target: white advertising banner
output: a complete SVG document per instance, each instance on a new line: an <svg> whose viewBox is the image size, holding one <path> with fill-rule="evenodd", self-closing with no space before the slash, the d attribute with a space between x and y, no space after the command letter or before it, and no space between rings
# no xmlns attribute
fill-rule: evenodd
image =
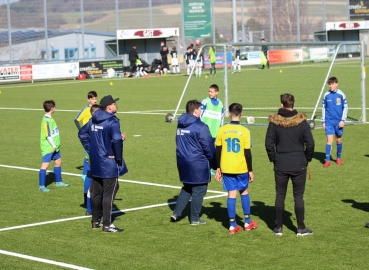
<svg viewBox="0 0 369 270"><path fill-rule="evenodd" d="M38 79L45 79L60 78L77 77L79 73L79 64L78 62L74 62L72 63L67 63L51 64L37 65L33 65L32 68L33 79L37 80Z"/></svg>
<svg viewBox="0 0 369 270"><path fill-rule="evenodd" d="M161 38L174 37L179 36L179 28L152 28L150 29L137 29L121 30L117 30L117 40L138 39Z"/></svg>
<svg viewBox="0 0 369 270"><path fill-rule="evenodd" d="M20 79L20 66L2 66L4 67L0 67L0 82L11 81L19 81Z"/></svg>
<svg viewBox="0 0 369 270"><path fill-rule="evenodd" d="M331 22L326 22L326 31L337 30L368 30L369 28L369 21L365 20L366 21L351 21Z"/></svg>
<svg viewBox="0 0 369 270"><path fill-rule="evenodd" d="M256 52L258 51L254 52L241 53L241 59L244 58L245 58L244 60L240 60L239 62L241 66L250 65L260 65L261 63L260 56L261 52Z"/></svg>
<svg viewBox="0 0 369 270"><path fill-rule="evenodd" d="M311 48L309 49L310 55L310 60L328 59L328 55L329 49L327 47L323 47L321 48Z"/></svg>

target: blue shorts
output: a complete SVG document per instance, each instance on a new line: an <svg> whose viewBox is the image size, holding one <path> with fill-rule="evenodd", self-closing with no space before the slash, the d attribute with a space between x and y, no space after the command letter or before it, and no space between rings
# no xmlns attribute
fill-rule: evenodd
<svg viewBox="0 0 369 270"><path fill-rule="evenodd" d="M326 127L325 131L326 135L335 135L341 137L343 133L343 126L341 129L337 124L336 126L330 125L326 125Z"/></svg>
<svg viewBox="0 0 369 270"><path fill-rule="evenodd" d="M248 188L249 178L249 173L245 173L243 174L223 174L223 189L227 191L238 190L244 190Z"/></svg>
<svg viewBox="0 0 369 270"><path fill-rule="evenodd" d="M42 161L43 163L50 162L52 160L56 160L60 158L61 158L61 154L60 151L56 152L47 154L42 157Z"/></svg>

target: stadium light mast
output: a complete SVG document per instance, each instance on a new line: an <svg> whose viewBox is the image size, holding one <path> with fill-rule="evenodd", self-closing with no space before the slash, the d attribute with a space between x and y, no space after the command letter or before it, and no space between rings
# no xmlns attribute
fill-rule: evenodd
<svg viewBox="0 0 369 270"><path fill-rule="evenodd" d="M237 26L236 9L236 0L232 0L232 4L233 18L233 42L236 43L237 43Z"/></svg>
<svg viewBox="0 0 369 270"><path fill-rule="evenodd" d="M301 39L300 38L300 5L299 0L296 0L296 9L297 19L296 17L297 21L296 23L297 25L297 40L299 43Z"/></svg>
<svg viewBox="0 0 369 270"><path fill-rule="evenodd" d="M78 58L80 58L80 54L82 54L82 59L84 59L85 52L84 43L84 5L83 0L80 1L81 17L81 32L82 44L82 48L81 53L78 54Z"/></svg>
<svg viewBox="0 0 369 270"><path fill-rule="evenodd" d="M9 50L9 60L11 64L12 62L12 48L11 33L11 29L10 12L10 0L7 0L7 13L8 21L7 19L8 23L8 34Z"/></svg>
<svg viewBox="0 0 369 270"><path fill-rule="evenodd" d="M273 31L273 3L272 1L274 0L269 0L269 13L270 29L270 36L269 41L272 42L273 42L273 34L274 36Z"/></svg>
<svg viewBox="0 0 369 270"><path fill-rule="evenodd" d="M47 19L47 13L46 0L44 0L44 20L45 34L45 38L46 54L46 60L48 61L50 60L49 56L48 41Z"/></svg>
<svg viewBox="0 0 369 270"><path fill-rule="evenodd" d="M152 22L152 0L149 0L149 27L151 28L153 27Z"/></svg>
<svg viewBox="0 0 369 270"><path fill-rule="evenodd" d="M244 0L241 0L241 4L242 20L242 41L244 44L245 40L245 27L244 23L245 25L244 20Z"/></svg>

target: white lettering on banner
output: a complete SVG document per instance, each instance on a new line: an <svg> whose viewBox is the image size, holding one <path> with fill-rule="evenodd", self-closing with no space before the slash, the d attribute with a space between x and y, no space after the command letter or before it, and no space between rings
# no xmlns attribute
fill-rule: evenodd
<svg viewBox="0 0 369 270"><path fill-rule="evenodd" d="M144 32L144 36L147 37L152 37L154 32L153 30L145 30Z"/></svg>
<svg viewBox="0 0 369 270"><path fill-rule="evenodd" d="M205 110L202 116L203 117L205 117L215 119L220 119L221 117L221 112L217 112L206 110Z"/></svg>

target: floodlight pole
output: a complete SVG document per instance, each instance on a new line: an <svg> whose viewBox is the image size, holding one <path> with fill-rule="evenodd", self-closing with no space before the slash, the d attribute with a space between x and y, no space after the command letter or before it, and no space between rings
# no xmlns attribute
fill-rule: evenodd
<svg viewBox="0 0 369 270"><path fill-rule="evenodd" d="M237 26L236 9L236 0L232 0L232 4L233 18L233 42L236 43L237 43Z"/></svg>
<svg viewBox="0 0 369 270"><path fill-rule="evenodd" d="M83 0L81 0L80 3L81 7L80 5L81 15L81 26L82 36L81 34L82 42L82 49L81 51L82 55L82 59L84 59L85 52L84 43L84 14L83 9L84 11L84 5ZM80 58L80 52L78 55L78 58Z"/></svg>
<svg viewBox="0 0 369 270"><path fill-rule="evenodd" d="M46 52L46 56L48 62L50 60L49 56L48 39L47 21L47 13L46 0L44 0L44 20L45 36L45 40Z"/></svg>
<svg viewBox="0 0 369 270"><path fill-rule="evenodd" d="M10 0L7 0L7 9L8 25L8 34L9 50L9 59L11 64L12 62L12 48L11 33L11 29L10 12Z"/></svg>

